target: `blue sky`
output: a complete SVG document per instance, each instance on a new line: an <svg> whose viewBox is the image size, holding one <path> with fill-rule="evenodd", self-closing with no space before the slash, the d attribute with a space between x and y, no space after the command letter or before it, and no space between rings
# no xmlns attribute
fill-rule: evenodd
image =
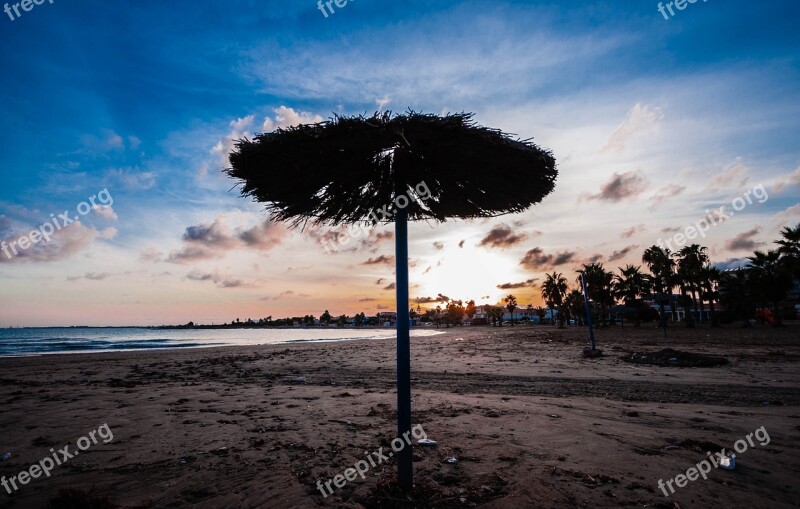
<svg viewBox="0 0 800 509"><path fill-rule="evenodd" d="M768 246L782 226L800 221L800 128L800 81L798 71L800 6L795 2L700 1L665 21L653 1L585 2L389 2L353 0L325 19L313 0L289 2L117 2L53 0L12 19L0 12L0 130L0 239L11 240L107 188L114 205L83 217L47 245L40 244L11 259L0 253L0 325L22 325L208 322L271 315L373 312L393 307L392 264L366 264L367 260L392 253L392 243L374 231L368 240L327 255L317 241L327 231L287 231L279 225L264 225L260 206L241 199L221 172L233 139L288 124L378 110L473 111L478 122L520 135L554 151L561 170L555 192L540 205L523 214L492 220L412 227L412 297L448 296L492 301L508 291L497 286L520 284L553 269L570 274L579 263L601 258L609 268L638 261L642 249L701 219L705 210L725 204L761 184L769 199L751 204L702 239L716 262L731 261ZM495 244L481 241L504 224L519 236ZM536 303L535 286L514 289L521 301ZM196 240L186 235L191 226L209 235ZM261 240L253 245L240 240L248 230Z"/></svg>

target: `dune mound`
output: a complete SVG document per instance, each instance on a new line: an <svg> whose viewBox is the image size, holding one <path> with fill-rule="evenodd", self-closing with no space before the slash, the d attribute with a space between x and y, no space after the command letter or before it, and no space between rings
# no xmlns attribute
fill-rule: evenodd
<svg viewBox="0 0 800 509"><path fill-rule="evenodd" d="M634 352L628 355L621 357L622 361L638 364L654 365L665 367L713 367L729 364L726 357L678 351L673 349L668 348L657 352Z"/></svg>

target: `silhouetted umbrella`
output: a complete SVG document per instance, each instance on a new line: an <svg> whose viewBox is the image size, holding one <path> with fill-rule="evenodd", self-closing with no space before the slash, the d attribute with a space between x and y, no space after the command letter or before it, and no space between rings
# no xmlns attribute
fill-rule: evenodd
<svg viewBox="0 0 800 509"><path fill-rule="evenodd" d="M230 158L231 166L227 175L242 181L242 193L264 203L273 221L286 221L295 226L306 223L326 224L394 222L396 245L398 437L411 432L410 363L408 285L407 220L489 217L522 211L541 200L553 190L557 173L554 156L527 140L515 140L502 131L475 125L472 114L431 115L412 112L406 114L378 113L371 116L336 117L326 122L298 126L258 135L252 140L240 140ZM408 490L413 486L411 447L406 447L397 454L399 483ZM418 196L422 182L427 196ZM423 199L407 199L413 195Z"/></svg>

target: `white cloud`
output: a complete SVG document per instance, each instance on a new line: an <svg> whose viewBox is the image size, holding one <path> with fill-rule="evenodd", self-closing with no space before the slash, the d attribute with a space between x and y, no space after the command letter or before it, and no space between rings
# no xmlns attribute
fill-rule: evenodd
<svg viewBox="0 0 800 509"><path fill-rule="evenodd" d="M163 253L155 247L148 247L143 250L140 254L140 260L148 262L160 262L163 258Z"/></svg>
<svg viewBox="0 0 800 509"><path fill-rule="evenodd" d="M195 281L211 281L216 284L217 287L222 288L230 288L251 287L254 285L246 283L240 279L235 278L228 276L221 275L215 271L212 273L204 273L196 270L189 272L186 276L187 279Z"/></svg>
<svg viewBox="0 0 800 509"><path fill-rule="evenodd" d="M102 131L101 136L89 135L83 135L80 142L83 146L83 151L90 154L103 154L115 151L124 151L126 148L126 138L112 130L107 129ZM135 136L127 136L127 147L134 149L138 148L141 142L139 138Z"/></svg>
<svg viewBox="0 0 800 509"><path fill-rule="evenodd" d="M502 11L516 8L498 6L476 17L473 6L465 4L440 11L423 19L404 20L381 28L366 26L346 39L336 39L336 51L330 51L332 41L325 39L309 40L287 48L273 41L251 50L247 73L263 82L262 92L303 100L321 99L331 104L345 96L352 101L373 103L376 97L390 96L395 103L416 108L426 98L435 98L437 110L445 96L452 105L473 104L487 100L487 90L494 96L512 101L531 89L551 86L554 73L583 73L604 55L609 55L632 36L587 33L567 34L544 30L530 30L530 18L519 17L512 23ZM460 21L458 30L445 29L455 17ZM541 19L548 15L538 12L534 16Z"/></svg>
<svg viewBox="0 0 800 509"><path fill-rule="evenodd" d="M267 116L262 125L263 132L270 132L279 128L283 128L303 124L312 124L322 122L323 118L319 115L316 115L309 112L297 112L292 108L281 105L280 107L273 109L275 116L274 120Z"/></svg>
<svg viewBox="0 0 800 509"><path fill-rule="evenodd" d="M797 221L800 220L800 203L799 203L789 207L782 211L775 214L772 219L778 227L789 226L794 226Z"/></svg>
<svg viewBox="0 0 800 509"><path fill-rule="evenodd" d="M652 107L646 104L636 103L629 111L626 118L614 131L609 137L603 150L620 152L624 151L628 142L635 137L650 133L658 132L659 126L664 117L664 107Z"/></svg>
<svg viewBox="0 0 800 509"><path fill-rule="evenodd" d="M105 220L110 221L114 221L118 220L118 216L111 206L94 206L93 209L95 214Z"/></svg>
<svg viewBox="0 0 800 509"><path fill-rule="evenodd" d="M230 130L227 135L222 138L211 148L210 153L214 159L200 163L197 173L197 177L201 181L206 178L213 167L226 168L230 166L229 157L234 148L237 141L252 135L255 125L255 115L251 114L231 121L229 125ZM261 126L261 131L270 132L278 128L283 128L300 124L317 123L323 120L321 116L301 111L296 111L292 108L282 105L277 108L273 108L274 119L266 116Z"/></svg>
<svg viewBox="0 0 800 509"><path fill-rule="evenodd" d="M709 181L708 191L716 191L722 189L737 189L745 186L749 178L748 174L749 170L744 164L737 160L737 162L729 166Z"/></svg>
<svg viewBox="0 0 800 509"><path fill-rule="evenodd" d="M108 228L103 229L99 234L101 238L108 240L115 238L118 232L119 231L115 228L111 227L106 227Z"/></svg>
<svg viewBox="0 0 800 509"><path fill-rule="evenodd" d="M116 133L112 133L106 138L106 144L109 148L114 149L124 149L124 141L122 137Z"/></svg>
<svg viewBox="0 0 800 509"><path fill-rule="evenodd" d="M43 239L36 243L31 245L25 250L18 247L18 240L22 235L26 235L30 232L26 231L22 234L11 235L5 239L6 244L16 243L13 249L9 247L9 255L4 252L0 253L0 263L26 263L49 262L64 259L86 249L100 236L105 237L105 233L98 232L95 228L89 228L77 221L54 232L49 241Z"/></svg>
<svg viewBox="0 0 800 509"><path fill-rule="evenodd" d="M779 178L777 182L773 185L773 189L775 193L780 193L786 189L792 187L796 186L800 186L800 166L793 172L783 177Z"/></svg>
<svg viewBox="0 0 800 509"><path fill-rule="evenodd" d="M668 200L668 199L675 198L686 190L686 186L675 184L670 184L658 190L651 198L652 203L648 206L648 210L654 211L662 204Z"/></svg>
<svg viewBox="0 0 800 509"><path fill-rule="evenodd" d="M104 272L98 273L92 272L88 272L82 276L72 276L66 277L67 281L77 281L83 279L94 281L101 281L107 278L112 274Z"/></svg>
<svg viewBox="0 0 800 509"><path fill-rule="evenodd" d="M216 145L211 149L210 153L215 156L222 167L229 167L229 154L233 149L236 141L250 134L251 129L254 119L254 115L248 115L229 122L230 131L228 135L218 141ZM200 175L203 176L208 172L208 166L200 168Z"/></svg>
<svg viewBox="0 0 800 509"><path fill-rule="evenodd" d="M155 186L157 179L157 175L153 172L143 172L138 170L138 168L110 169L106 174L106 179L110 181L118 184L129 190L145 190L150 189Z"/></svg>

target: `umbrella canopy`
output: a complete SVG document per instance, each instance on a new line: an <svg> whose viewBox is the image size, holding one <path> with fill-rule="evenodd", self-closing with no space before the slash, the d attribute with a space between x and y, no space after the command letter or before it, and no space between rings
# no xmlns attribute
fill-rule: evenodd
<svg viewBox="0 0 800 509"><path fill-rule="evenodd" d="M554 156L531 142L516 140L501 131L475 125L470 114L463 113L441 116L411 112L400 116L385 112L369 116L337 117L322 123L292 127L258 135L252 140L240 140L230 158L232 166L226 173L243 182L242 193L266 204L274 220L287 221L295 225L310 220L319 223L337 224L372 221L371 212L393 202L398 188L404 190L425 181L432 197L423 201L410 203L406 210L410 220L487 217L522 211L541 200L553 190L557 173Z"/></svg>
<svg viewBox="0 0 800 509"><path fill-rule="evenodd" d="M555 160L551 153L526 140L516 140L501 131L476 125L471 114L431 115L412 112L406 114L378 113L371 116L336 117L326 122L298 126L258 135L252 140L239 140L230 158L232 168L226 172L242 183L242 193L264 203L274 221L284 221L296 226L308 222L333 224L368 222L394 222L397 306L397 385L398 417L397 436L408 440L411 433L411 407L407 227L407 220L488 217L522 211L541 200L553 190L557 173ZM396 453L399 483L407 490L413 487L411 443ZM398 200L411 188L418 189L424 182L425 200ZM390 213L378 218L374 210L386 210Z"/></svg>

